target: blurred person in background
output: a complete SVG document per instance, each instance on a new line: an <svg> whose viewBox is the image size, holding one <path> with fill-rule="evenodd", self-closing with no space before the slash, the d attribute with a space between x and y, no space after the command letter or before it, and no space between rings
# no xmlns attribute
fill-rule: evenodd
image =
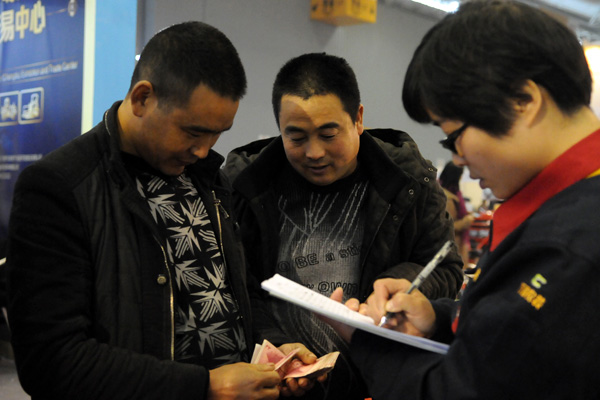
<svg viewBox="0 0 600 400"><path fill-rule="evenodd" d="M439 177L439 182L443 189L447 199L446 206L446 210L452 218L454 222L454 228L455 240L461 256L463 260L463 269L469 268L469 254L471 248L469 230L475 218L467 209L466 202L460 189L460 181L464 168L458 166L451 161L446 164Z"/></svg>

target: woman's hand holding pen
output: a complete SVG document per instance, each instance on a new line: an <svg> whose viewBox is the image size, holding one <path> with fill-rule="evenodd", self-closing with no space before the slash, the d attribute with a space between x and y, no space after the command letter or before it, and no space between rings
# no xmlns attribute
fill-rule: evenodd
<svg viewBox="0 0 600 400"><path fill-rule="evenodd" d="M429 337L435 332L435 313L429 301L420 291L415 289L411 293L407 292L412 283L404 279L385 278L375 281L373 286L374 290L365 303L360 304L358 300L353 298L348 300L345 305L352 310L371 317L377 324L388 311L394 313L388 320L384 327L414 336ZM353 333L355 328L320 315L320 319L331 325L345 341L350 342ZM337 288L329 298L340 302L342 301L343 292L341 288Z"/></svg>
<svg viewBox="0 0 600 400"><path fill-rule="evenodd" d="M363 314L370 316L377 324L387 312L395 313L388 320L384 326L397 331L415 336L429 337L435 332L435 313L428 299L418 290L413 290L409 295L407 292L412 283L407 280L401 279L386 278L375 281L373 286L374 290L367 300L366 304L361 304L359 310Z"/></svg>

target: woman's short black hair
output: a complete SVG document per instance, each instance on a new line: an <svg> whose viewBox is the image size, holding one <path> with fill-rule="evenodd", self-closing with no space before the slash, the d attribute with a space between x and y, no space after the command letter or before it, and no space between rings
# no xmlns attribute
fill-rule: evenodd
<svg viewBox="0 0 600 400"><path fill-rule="evenodd" d="M486 131L493 135L502 135L507 133L513 124L515 116L514 101L529 101L529 96L521 90L526 81L530 80L546 89L562 112L568 115L590 104L592 80L583 49L573 31L557 20L541 10L511 0L475 0L463 4L456 13L448 15L428 32L415 52L405 77L403 92L403 104L410 117L419 122L431 122L428 110L441 118L458 120Z"/></svg>

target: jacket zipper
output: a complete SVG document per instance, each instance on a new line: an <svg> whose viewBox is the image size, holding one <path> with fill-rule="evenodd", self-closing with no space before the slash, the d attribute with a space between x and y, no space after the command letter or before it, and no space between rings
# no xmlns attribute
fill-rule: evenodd
<svg viewBox="0 0 600 400"><path fill-rule="evenodd" d="M213 202L215 206L217 218L218 227L219 235L219 246L221 251L224 264L226 271L227 269L227 265L225 257L224 247L223 242L222 229L220 213L222 211L226 219L229 218L229 215L223 206L220 199L217 198L214 190L212 190Z"/></svg>
<svg viewBox="0 0 600 400"><path fill-rule="evenodd" d="M240 324L244 329L243 317L239 303L231 280L230 275L229 269L227 265L223 241L222 227L220 214L221 212L224 214L224 218L227 219L230 217L225 208L222 204L221 200L217 198L214 190L212 190L213 199L213 203L215 207L217 217L217 221L219 234L219 247L221 251L226 276L229 277L231 289L231 293L239 311ZM247 347L249 345L246 343Z"/></svg>
<svg viewBox="0 0 600 400"><path fill-rule="evenodd" d="M163 246L155 236L155 239L158 243L163 255L163 258L168 275L169 291L170 322L170 357L174 362L175 356L175 338L174 305L174 295L172 281L172 276L165 250Z"/></svg>

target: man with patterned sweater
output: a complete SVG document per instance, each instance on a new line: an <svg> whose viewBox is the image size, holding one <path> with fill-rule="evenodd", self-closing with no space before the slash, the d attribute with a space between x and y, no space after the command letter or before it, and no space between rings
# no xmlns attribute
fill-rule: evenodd
<svg viewBox="0 0 600 400"><path fill-rule="evenodd" d="M173 25L155 35L143 50L124 101L115 103L97 126L23 171L17 182L10 222L9 251L9 315L16 363L21 384L33 399L179 400L218 399L276 399L280 393L280 378L273 365L247 364L254 343L246 281L245 261L231 214L231 189L219 168L224 158L211 150L221 133L231 128L241 98L246 91L246 77L241 61L231 42L219 30L197 21ZM308 364L317 358L300 345L289 344L281 349L286 352L300 346L299 357ZM311 381L290 381L286 391L300 394L310 387Z"/></svg>

